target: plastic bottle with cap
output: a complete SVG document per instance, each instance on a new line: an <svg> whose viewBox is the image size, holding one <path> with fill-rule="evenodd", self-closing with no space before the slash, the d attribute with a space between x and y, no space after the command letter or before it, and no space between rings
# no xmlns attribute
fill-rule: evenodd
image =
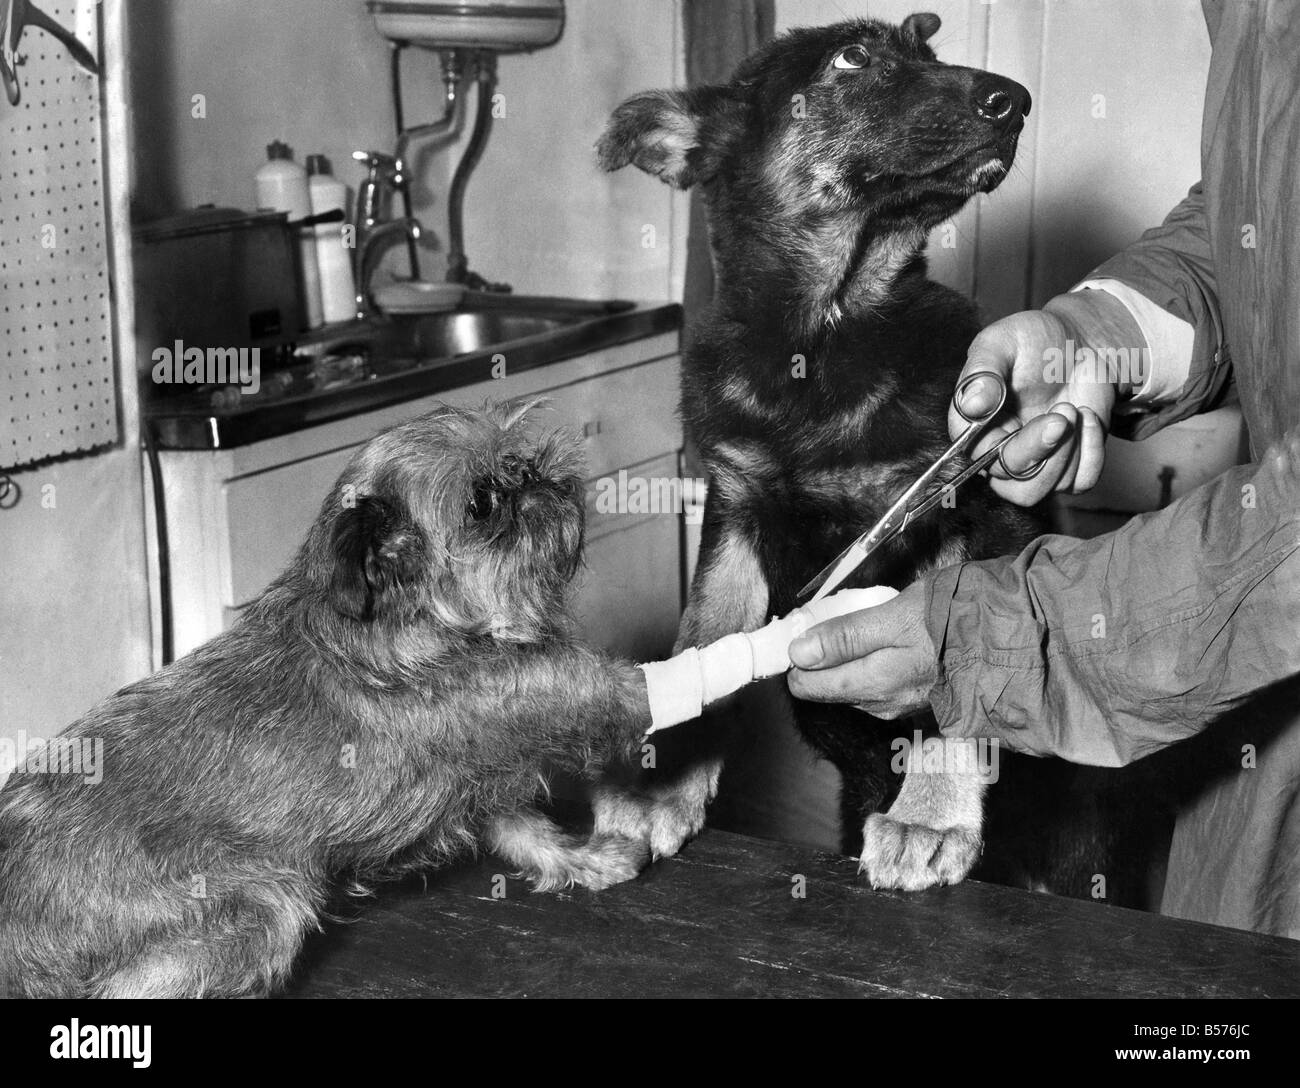
<svg viewBox="0 0 1300 1088"><path fill-rule="evenodd" d="M291 222L305 219L312 214L307 171L294 160L291 148L278 139L267 146L268 161L258 169L255 180L257 208L287 213ZM324 321L315 234L311 228L297 228L302 275L302 291L306 328L318 328Z"/></svg>
<svg viewBox="0 0 1300 1088"><path fill-rule="evenodd" d="M352 250L345 245L345 223L327 223L314 227L316 252L320 278L323 318L326 323L348 321L356 316L357 302L352 265ZM346 185L333 176L328 158L322 154L314 154L307 157L307 164L311 209L314 216L337 210L346 211L347 195Z"/></svg>

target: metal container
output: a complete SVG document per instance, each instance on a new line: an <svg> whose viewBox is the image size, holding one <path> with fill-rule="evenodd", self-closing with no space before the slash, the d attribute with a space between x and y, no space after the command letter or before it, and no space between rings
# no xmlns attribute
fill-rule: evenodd
<svg viewBox="0 0 1300 1088"><path fill-rule="evenodd" d="M302 331L301 273L295 235L284 212L248 213L228 208L206 207L138 227L133 231L138 357L138 372L147 383L157 348L173 350L179 341L188 349L260 349L262 365L270 367ZM160 387L155 391L161 395L179 390Z"/></svg>

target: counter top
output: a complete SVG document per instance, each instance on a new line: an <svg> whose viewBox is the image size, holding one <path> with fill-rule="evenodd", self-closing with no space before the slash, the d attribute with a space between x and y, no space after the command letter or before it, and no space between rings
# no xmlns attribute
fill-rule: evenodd
<svg viewBox="0 0 1300 1088"><path fill-rule="evenodd" d="M682 310L677 303L577 303L566 300L522 299L504 296L492 304L553 312L558 306L585 307L580 318L553 330L422 363L410 358L370 359L351 371L342 370L326 375L312 361L265 373L258 393L242 394L228 388L223 404L210 386L149 400L144 407L144 419L157 447L166 450L215 450L245 445L491 379L495 363L504 355L509 373L517 373L681 328ZM342 352L351 340L363 345L374 330L358 323L330 330L329 335Z"/></svg>
<svg viewBox="0 0 1300 1088"><path fill-rule="evenodd" d="M351 924L333 925L309 943L289 997L581 996L600 997L764 996L769 997L1300 997L1300 942L975 882L918 893L874 891L857 878L855 860L707 829L677 857L658 862L638 879L595 894L582 888L559 894L533 894L522 881L505 878L510 866L493 857L430 875L427 885L395 886L346 907Z"/></svg>

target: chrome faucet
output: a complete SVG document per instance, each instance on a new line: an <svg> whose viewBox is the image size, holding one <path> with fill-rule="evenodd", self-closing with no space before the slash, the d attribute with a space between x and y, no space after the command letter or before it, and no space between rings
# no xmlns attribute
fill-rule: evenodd
<svg viewBox="0 0 1300 1088"><path fill-rule="evenodd" d="M371 224L363 232L359 218L356 253L357 317L364 318L375 316L378 312L371 292L371 279L378 264L378 255L382 255L382 244L394 234L402 234L412 248L416 247L423 231L417 219L408 216Z"/></svg>
<svg viewBox="0 0 1300 1088"><path fill-rule="evenodd" d="M421 235L420 223L411 215L396 219L389 218L393 191L409 194L409 179L405 173L402 161L395 157L377 151L356 151L352 157L367 166L367 178L358 188L355 222L354 276L357 288L357 315L364 318L375 313L370 287L370 280L377 262L371 256L377 245L400 229L406 238L412 278L419 279L418 242Z"/></svg>
<svg viewBox="0 0 1300 1088"><path fill-rule="evenodd" d="M405 232L412 280L421 280L418 244L422 229L413 214L410 154L412 145L418 141L435 141L439 147L451 141L463 126L465 111L463 84L466 76L467 54L459 49L441 50L440 57L444 89L442 117L430 123L406 128L403 114L401 88L401 56L408 43L396 42L392 52L391 75L398 136L394 155L371 151L355 151L352 158L367 168L367 177L358 189L355 221L356 229L354 268L358 294L358 317L367 317L375 312L370 286L370 278L377 262L370 257L377 244L398 229ZM393 193L401 195L405 216L397 219L390 218Z"/></svg>

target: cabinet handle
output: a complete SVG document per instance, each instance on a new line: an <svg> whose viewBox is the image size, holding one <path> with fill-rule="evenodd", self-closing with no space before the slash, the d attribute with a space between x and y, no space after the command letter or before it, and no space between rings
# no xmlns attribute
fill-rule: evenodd
<svg viewBox="0 0 1300 1088"><path fill-rule="evenodd" d="M582 431L584 440L589 440L600 434L602 429L599 419L584 422Z"/></svg>

